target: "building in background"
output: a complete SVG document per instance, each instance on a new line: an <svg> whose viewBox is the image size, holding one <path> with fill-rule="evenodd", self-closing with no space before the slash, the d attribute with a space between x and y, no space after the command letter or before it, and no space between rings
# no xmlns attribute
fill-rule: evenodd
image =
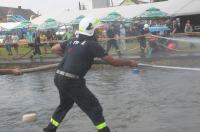
<svg viewBox="0 0 200 132"><path fill-rule="evenodd" d="M110 0L90 0L84 1L86 0L80 0L79 3L79 10L85 10L90 9L101 8L110 7L111 5L111 4Z"/></svg>
<svg viewBox="0 0 200 132"><path fill-rule="evenodd" d="M92 7L95 8L103 8L111 6L110 5L110 0L92 0Z"/></svg>
<svg viewBox="0 0 200 132"><path fill-rule="evenodd" d="M18 8L8 7L4 7L0 6L0 22L16 22L28 20L33 19L36 17L40 16L31 10L29 9L22 9L21 5L20 7L19 5Z"/></svg>
<svg viewBox="0 0 200 132"><path fill-rule="evenodd" d="M157 2L168 1L166 0L124 0L118 5L129 5L138 4L151 3Z"/></svg>
<svg viewBox="0 0 200 132"><path fill-rule="evenodd" d="M120 7L122 5L131 5L136 4L135 0L124 0L120 3Z"/></svg>

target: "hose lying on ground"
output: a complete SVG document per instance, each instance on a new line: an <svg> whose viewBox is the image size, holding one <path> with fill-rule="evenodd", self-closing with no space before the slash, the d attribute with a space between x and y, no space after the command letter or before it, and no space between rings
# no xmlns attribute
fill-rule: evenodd
<svg viewBox="0 0 200 132"><path fill-rule="evenodd" d="M50 69L55 68L57 67L59 63L56 63L54 64L45 65L41 66L32 68L22 69L21 68L22 73L26 73L35 72L39 71L46 70ZM95 64L106 64L106 63L100 60L95 60L95 62L94 60Z"/></svg>
<svg viewBox="0 0 200 132"><path fill-rule="evenodd" d="M161 65L154 65L148 64L138 63L138 67L145 67L160 68L167 69L182 70L196 71L200 71L200 68L197 68L183 67L167 66ZM43 66L31 68L25 69L20 70L23 72L21 73L27 73L39 71L44 70L55 68L58 66L58 63L56 63L54 64L47 65ZM101 61L97 61L97 64L108 64L106 63Z"/></svg>
<svg viewBox="0 0 200 132"><path fill-rule="evenodd" d="M21 69L22 73L27 73L34 72L38 71L45 70L53 68L56 68L58 65L58 63L54 64L51 64L38 67L31 68L25 69Z"/></svg>
<svg viewBox="0 0 200 132"><path fill-rule="evenodd" d="M170 69L179 70L183 70L196 71L200 71L200 68L196 68L184 67L179 67L171 66L157 65L153 65L140 63L137 65L140 67L146 67L159 68Z"/></svg>

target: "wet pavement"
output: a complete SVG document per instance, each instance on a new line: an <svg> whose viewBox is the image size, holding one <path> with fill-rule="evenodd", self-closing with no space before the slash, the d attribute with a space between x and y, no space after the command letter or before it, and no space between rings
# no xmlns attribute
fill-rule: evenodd
<svg viewBox="0 0 200 132"><path fill-rule="evenodd" d="M183 70L174 70L150 68L141 68L139 75L133 74L131 69L126 67L116 68L105 67L91 70L86 77L88 87L98 98L104 109L104 114L107 122L113 132L199 132L200 128L200 93L199 84L200 72L194 72ZM48 71L31 73L20 76L14 76L8 75L0 76L0 112L0 132L42 132L41 128L47 125L48 121L59 102L58 94L53 82L54 70L50 70ZM95 128L86 115L76 106L74 106L67 115L57 132L96 132ZM22 116L28 112L33 112L37 113L37 121L30 123L22 123Z"/></svg>

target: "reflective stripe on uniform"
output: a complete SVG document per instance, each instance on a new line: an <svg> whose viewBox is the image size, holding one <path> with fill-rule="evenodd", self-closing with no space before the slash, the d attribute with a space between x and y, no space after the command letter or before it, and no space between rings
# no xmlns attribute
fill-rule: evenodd
<svg viewBox="0 0 200 132"><path fill-rule="evenodd" d="M83 32L85 31L81 29L78 31Z"/></svg>
<svg viewBox="0 0 200 132"><path fill-rule="evenodd" d="M107 127L107 124L104 122L96 126L96 129L99 130L103 129L103 128Z"/></svg>
<svg viewBox="0 0 200 132"><path fill-rule="evenodd" d="M53 125L56 127L60 126L59 125L59 123L52 118L51 119L50 121L52 124Z"/></svg>
<svg viewBox="0 0 200 132"><path fill-rule="evenodd" d="M100 19L96 18L95 22L93 23L96 24L100 23Z"/></svg>

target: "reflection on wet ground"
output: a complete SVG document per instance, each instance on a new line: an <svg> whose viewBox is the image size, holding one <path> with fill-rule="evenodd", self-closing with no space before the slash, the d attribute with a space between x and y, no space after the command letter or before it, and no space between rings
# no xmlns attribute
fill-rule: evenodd
<svg viewBox="0 0 200 132"><path fill-rule="evenodd" d="M200 93L199 84L200 72L195 72L180 70L172 70L149 68L140 68L140 75L134 75L131 69L125 67L123 68L113 68L107 67L107 68L91 70L86 77L88 86L95 94L99 99L104 109L104 114L107 121L113 132L199 132L200 128ZM54 110L57 106L59 102L58 94L53 82L54 71L46 71L27 74L18 77L10 76L0 76L0 105L1 103L0 112L0 132L40 132L42 127L46 125ZM95 128L87 116L77 107L75 106L67 115L58 132L94 132ZM37 112L37 121L31 123L22 123L21 119L23 114L29 113L27 112Z"/></svg>

